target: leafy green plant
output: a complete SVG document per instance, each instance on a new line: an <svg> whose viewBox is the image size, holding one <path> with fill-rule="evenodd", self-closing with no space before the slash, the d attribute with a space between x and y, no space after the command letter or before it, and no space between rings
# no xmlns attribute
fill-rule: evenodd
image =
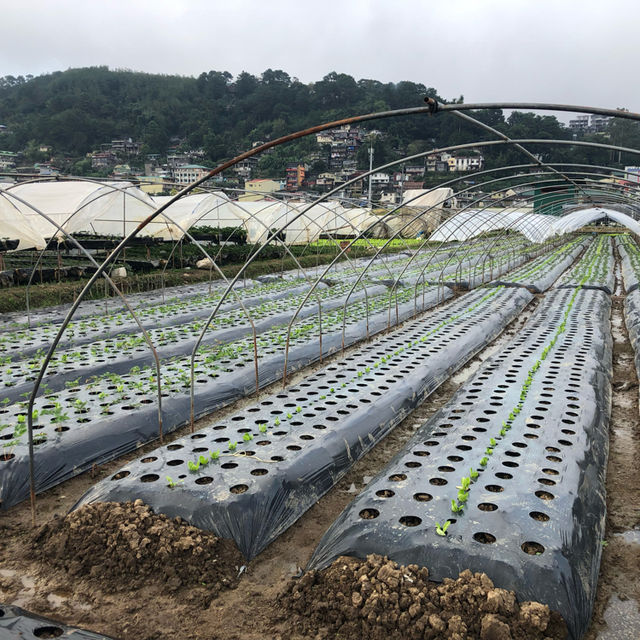
<svg viewBox="0 0 640 640"><path fill-rule="evenodd" d="M462 512L464 507L456 502L456 500L452 499L451 502L451 511L454 513L458 513Z"/></svg>
<svg viewBox="0 0 640 640"><path fill-rule="evenodd" d="M448 520L442 525L441 526L439 522L436 522L436 531L437 535L444 536L448 535L447 534L447 530L452 522Z"/></svg>
<svg viewBox="0 0 640 640"><path fill-rule="evenodd" d="M235 451L237 446L237 443L235 442L231 442L228 446L229 451Z"/></svg>
<svg viewBox="0 0 640 640"><path fill-rule="evenodd" d="M193 463L195 462L189 461L188 462L188 467L190 471L194 472L198 470L200 466L199 462Z"/></svg>

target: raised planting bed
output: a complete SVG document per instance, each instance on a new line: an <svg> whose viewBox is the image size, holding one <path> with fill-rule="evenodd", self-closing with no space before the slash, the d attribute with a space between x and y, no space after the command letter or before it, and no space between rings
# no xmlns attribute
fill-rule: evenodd
<svg viewBox="0 0 640 640"><path fill-rule="evenodd" d="M165 287L163 296L162 288L144 292L127 294L126 298L133 309L144 309L157 305L161 305L185 300L192 297L205 296L225 289L227 284L220 280L215 280L196 284ZM126 313L126 309L118 296L99 300L88 300L81 302L74 317L76 321L81 318L93 317L97 318L111 314ZM71 305L66 304L49 307L39 308L31 310L31 327L61 323L66 316ZM25 311L17 311L4 314L0 318L0 332L28 329L27 315ZM237 288L254 287L260 284L255 280L242 280L237 283ZM214 278L218 276L214 273Z"/></svg>
<svg viewBox="0 0 640 640"><path fill-rule="evenodd" d="M75 386L37 398L34 407L34 422L36 431L37 491L43 491L97 464L121 455L158 436L157 399L157 384L155 368L133 368L124 376L108 373L85 385ZM369 317L364 299L349 306L345 317L342 307L322 316L323 338L319 343L320 323L317 317L308 318L293 327L288 355L288 371L293 372L339 350L344 345L349 346L433 307L452 295L446 289L428 288L416 301L413 287L397 292L398 304L390 314L390 302L396 302L396 295L391 293L368 302ZM195 369L195 416L200 417L256 390L253 337L249 337L222 345L204 345L198 352ZM0 408L0 508L12 505L27 497L27 448L25 404L19 403ZM161 367L164 432L169 432L188 422L190 411L190 356L165 362ZM287 326L272 327L257 340L259 353L257 386L262 387L282 378L284 368Z"/></svg>
<svg viewBox="0 0 640 640"><path fill-rule="evenodd" d="M561 613L574 638L581 638L589 623L596 589L605 523L605 481L611 396L612 342L610 331L610 297L601 290L558 289L549 293L525 327L500 354L490 358L441 410L419 428L407 445L347 508L328 530L310 560L310 568L324 568L340 555L384 554L399 563L428 566L433 579L455 578L463 569L487 573L497 587L513 590L520 601L536 600Z"/></svg>
<svg viewBox="0 0 640 640"><path fill-rule="evenodd" d="M35 640L39 638L69 638L73 640L111 640L107 636L80 629L69 627L65 625L31 613L15 606L7 606L0 604L0 637L4 640Z"/></svg>
<svg viewBox="0 0 640 640"><path fill-rule="evenodd" d="M612 242L609 236L598 235L585 251L583 258L579 261L561 277L556 286L560 288L574 288L580 286L587 289L600 289L609 294L613 294L615 287L614 259Z"/></svg>
<svg viewBox="0 0 640 640"><path fill-rule="evenodd" d="M628 234L620 234L615 239L616 246L621 258L621 268L624 285L627 294L637 289L640 281L640 249L636 241Z"/></svg>
<svg viewBox="0 0 640 640"><path fill-rule="evenodd" d="M527 290L493 289L469 293L421 319L416 320L362 348L344 360L331 365L294 386L205 429L160 448L125 467L89 491L79 502L143 500L158 512L181 517L197 527L215 532L220 537L233 539L247 559L254 557L296 520L338 481L349 468L454 372L496 337L533 297Z"/></svg>
<svg viewBox="0 0 640 640"><path fill-rule="evenodd" d="M179 288L173 291L175 295L164 302L159 293L137 295L128 297L142 325L149 329L159 326L173 326L207 318L226 289L227 285L218 281L210 289L208 284L184 288L184 296ZM139 333L138 325L117 300L110 299L112 311L104 312L103 303L90 303L94 315L87 315L71 322L62 337L60 346L79 346L98 340L130 334ZM48 315L43 313L37 322L47 322L46 326L12 328L0 333L0 363L10 358L31 356L47 348L58 331L58 325L67 313L55 308ZM283 298L306 293L321 272L302 274L297 270L291 270L286 279L275 277L264 282L249 281L247 285L240 281L234 285L246 308L260 305ZM341 265L337 275L347 273L350 277L328 278L328 283L333 285L342 283L346 287L349 282L353 282L370 261L360 260L357 265ZM394 280L394 273L399 273L411 258L404 256L400 259L389 260L384 256L383 264L376 273L390 281ZM235 295L229 295L221 311L239 309L240 305ZM371 281L374 271L367 271L367 281ZM324 288L328 285L320 282L318 288Z"/></svg>
<svg viewBox="0 0 640 640"><path fill-rule="evenodd" d="M64 389L66 385L77 386L106 373L122 375L135 367L151 366L154 362L152 353L143 337L138 334L125 334L105 340L99 340L71 349L61 349L53 355L47 373L47 390L54 391ZM286 325L305 298L308 288L294 287L289 295L279 293L258 305L259 299L249 298L246 308L251 317L257 334L261 335L273 327ZM202 318L188 323L147 330L161 360L183 356L191 352L206 320ZM38 357L5 362L0 371L0 403L7 398L12 402L17 402L25 392L30 392L42 359L38 353ZM225 305L212 321L202 341L202 345L220 345L239 340L252 333L252 326L243 310ZM309 297L297 316L301 320L318 314L320 301L322 314L343 307L350 285L337 285L330 288L320 282L315 294ZM388 302L389 292L386 286L362 284L348 299L352 305L367 298L372 307L382 295Z"/></svg>
<svg viewBox="0 0 640 640"><path fill-rule="evenodd" d="M186 324L193 321L206 319L222 296L225 288L218 287L215 293L192 297L185 300L175 299L164 304L148 305L136 310L136 314L143 327L150 329L160 326L167 327ZM127 310L111 314L103 314L83 318L70 323L63 334L59 347L75 347L111 337L115 338L141 332L138 326ZM59 325L53 325L0 333L0 358L9 363L8 358L25 358L40 353L49 346L59 329ZM242 296L243 304L248 308L291 295L299 294L308 289L309 283L299 281L292 283L263 284L244 290L240 282L236 285L238 296ZM229 311L241 308L236 295L230 294L220 311Z"/></svg>
<svg viewBox="0 0 640 640"><path fill-rule="evenodd" d="M509 273L508 277L500 277L491 284L496 285L525 287L535 293L541 293L548 290L566 269L570 267L579 255L584 251L587 241L581 238L577 238L565 243L551 253L540 257Z"/></svg>

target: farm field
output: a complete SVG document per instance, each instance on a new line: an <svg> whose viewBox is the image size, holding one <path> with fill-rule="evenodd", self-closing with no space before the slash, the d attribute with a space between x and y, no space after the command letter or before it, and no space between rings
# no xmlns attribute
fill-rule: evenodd
<svg viewBox="0 0 640 640"><path fill-rule="evenodd" d="M0 324L0 627L49 638L65 625L91 630L78 638L314 638L605 638L624 617L633 626L640 595L640 568L637 562L640 515L634 495L639 436L638 391L640 316L640 248L632 235L582 233L538 245L510 236L357 260L238 283L229 294L221 282L129 297L139 324L116 302L83 305L55 352L32 412L38 529L31 526L26 400L47 348L64 316L64 309L39 310L30 323L18 313ZM157 365L139 326L157 348ZM22 610L57 621L31 620Z"/></svg>

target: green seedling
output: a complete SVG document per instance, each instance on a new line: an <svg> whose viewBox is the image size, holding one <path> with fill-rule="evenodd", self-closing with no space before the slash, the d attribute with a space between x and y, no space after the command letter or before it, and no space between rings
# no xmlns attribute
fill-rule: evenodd
<svg viewBox="0 0 640 640"><path fill-rule="evenodd" d="M468 492L467 492L463 490L459 490L458 493L458 502L463 504L467 501L468 497Z"/></svg>
<svg viewBox="0 0 640 640"><path fill-rule="evenodd" d="M436 533L441 536L446 536L447 534L447 530L451 523L451 521L447 520L441 527L440 523L436 522Z"/></svg>
<svg viewBox="0 0 640 640"><path fill-rule="evenodd" d="M490 438L490 443L491 447L495 447L497 443L495 439L494 438Z"/></svg>
<svg viewBox="0 0 640 640"><path fill-rule="evenodd" d="M478 478L479 473L475 470L472 467L470 470L470 476L472 480L474 480Z"/></svg>
<svg viewBox="0 0 640 640"><path fill-rule="evenodd" d="M281 423L280 419L277 416L274 422L275 426L279 426Z"/></svg>
<svg viewBox="0 0 640 640"><path fill-rule="evenodd" d="M228 446L229 451L235 451L237 446L237 443L235 442L231 442Z"/></svg>
<svg viewBox="0 0 640 640"><path fill-rule="evenodd" d="M500 431L500 435L503 436L505 436L507 432L507 430L504 426Z"/></svg>
<svg viewBox="0 0 640 640"><path fill-rule="evenodd" d="M168 487L173 488L174 488L179 485L182 481L174 481L170 476L166 476L167 483Z"/></svg>
<svg viewBox="0 0 640 640"><path fill-rule="evenodd" d="M286 417L288 418L286 419L292 419L293 415L291 413L287 413Z"/></svg>
<svg viewBox="0 0 640 640"><path fill-rule="evenodd" d="M264 434L267 430L267 426L265 424L261 424L260 426L259 424L259 431Z"/></svg>
<svg viewBox="0 0 640 640"><path fill-rule="evenodd" d="M485 451L486 454L488 455L492 455L493 453L493 449L491 447L487 447Z"/></svg>
<svg viewBox="0 0 640 640"><path fill-rule="evenodd" d="M468 491L470 487L471 481L470 477L463 477L461 480L461 485L457 487L459 489L463 491Z"/></svg>
<svg viewBox="0 0 640 640"><path fill-rule="evenodd" d="M252 441L253 437L251 434L247 433L246 433L243 435L243 440L246 442Z"/></svg>
<svg viewBox="0 0 640 640"><path fill-rule="evenodd" d="M486 456L482 458L480 462L480 465L484 467L488 464L488 459Z"/></svg>
<svg viewBox="0 0 640 640"><path fill-rule="evenodd" d="M299 406L297 406L296 409L296 413L300 413L302 410L303 409Z"/></svg>
<svg viewBox="0 0 640 640"><path fill-rule="evenodd" d="M200 465L198 461L198 463L191 462L193 461L188 461L188 467L190 471L194 472L198 470Z"/></svg>
<svg viewBox="0 0 640 640"><path fill-rule="evenodd" d="M220 455L219 451L216 450L216 451L211 452L210 457L212 461L214 461L218 460Z"/></svg>
<svg viewBox="0 0 640 640"><path fill-rule="evenodd" d="M198 461L199 462L199 466L205 466L209 463L209 459L207 456L201 455L200 454Z"/></svg>
<svg viewBox="0 0 640 640"><path fill-rule="evenodd" d="M456 500L452 499L451 502L451 511L454 513L458 513L462 512L464 507L456 502Z"/></svg>

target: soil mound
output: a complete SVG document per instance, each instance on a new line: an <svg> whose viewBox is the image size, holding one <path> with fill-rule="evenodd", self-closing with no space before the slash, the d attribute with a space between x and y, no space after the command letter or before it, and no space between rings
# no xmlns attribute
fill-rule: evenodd
<svg viewBox="0 0 640 640"><path fill-rule="evenodd" d="M165 590L174 591L187 586L205 586L213 597L221 590L235 585L239 567L245 563L242 556L233 543L191 526L179 518L171 519L164 515L157 515L139 499L134 502L120 503L109 502L86 505L64 517L57 516L38 530L32 539L32 552L39 558L65 571L72 576L99 580L101 590L109 592L131 590L152 583L161 584Z"/></svg>
<svg viewBox="0 0 640 640"><path fill-rule="evenodd" d="M463 571L457 580L446 579L441 583L429 582L428 569L415 565L401 566L383 556L369 555L365 561L348 557L339 557L327 570L307 572L300 580L291 583L282 599L284 613L282 618L293 634L307 634L317 640L328 638L346 640L424 640L428 639L471 640L556 640L568 637L566 627L560 615L550 611L548 606L533 602L517 603L514 593L495 587L487 575Z"/></svg>

